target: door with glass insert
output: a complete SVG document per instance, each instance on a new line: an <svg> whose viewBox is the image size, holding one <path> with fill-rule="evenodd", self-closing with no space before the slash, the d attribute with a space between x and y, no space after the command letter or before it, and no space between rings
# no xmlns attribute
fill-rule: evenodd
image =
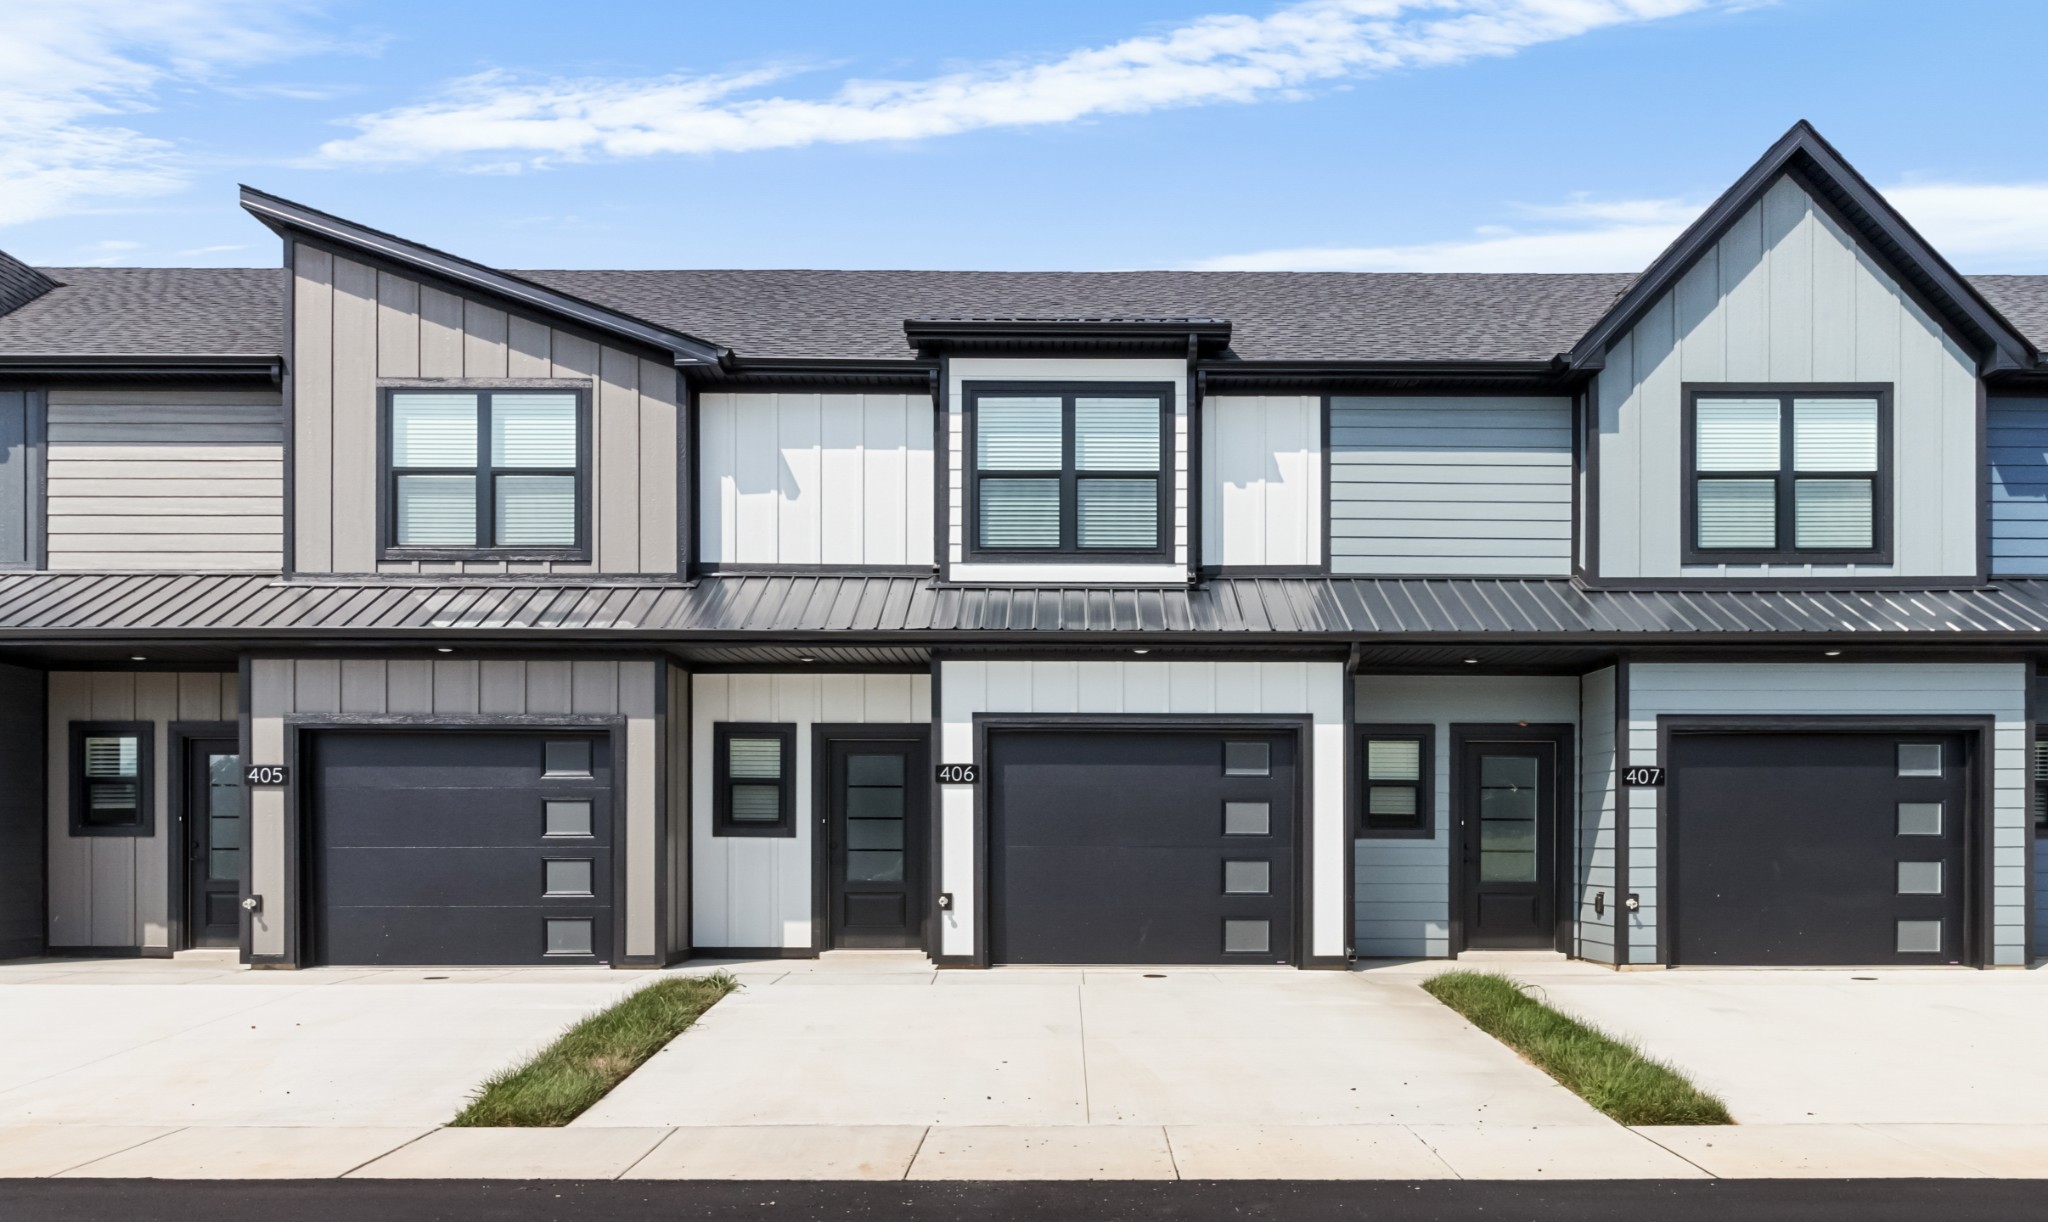
<svg viewBox="0 0 2048 1222"><path fill-rule="evenodd" d="M1458 739L1456 804L1461 844L1463 948L1471 949L1504 948L1548 948L1554 944L1557 762L1562 750L1556 741Z"/></svg>
<svg viewBox="0 0 2048 1222"><path fill-rule="evenodd" d="M186 847L187 944L192 947L233 947L239 945L239 901L246 856L246 792L243 786L238 743L231 739L192 739L186 743L184 820Z"/></svg>
<svg viewBox="0 0 2048 1222"><path fill-rule="evenodd" d="M825 741L824 763L829 791L826 814L829 931L826 944L836 948L915 948L922 945L925 902L923 878L925 812L929 787L924 739L831 737Z"/></svg>

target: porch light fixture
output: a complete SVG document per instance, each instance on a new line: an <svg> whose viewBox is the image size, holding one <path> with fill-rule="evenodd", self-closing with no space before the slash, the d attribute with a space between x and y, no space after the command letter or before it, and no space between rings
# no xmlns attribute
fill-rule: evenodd
<svg viewBox="0 0 2048 1222"><path fill-rule="evenodd" d="M442 653L451 653L455 651L452 647L436 647L436 651Z"/></svg>
<svg viewBox="0 0 2048 1222"><path fill-rule="evenodd" d="M138 662L147 660L146 656L142 655L131 655L129 660Z"/></svg>
<svg viewBox="0 0 2048 1222"><path fill-rule="evenodd" d="M1133 648L1132 653L1139 655L1145 655L1151 651L1147 648Z"/></svg>
<svg viewBox="0 0 2048 1222"><path fill-rule="evenodd" d="M1477 664L1480 659L1474 658L1468 658L1463 659L1464 664Z"/></svg>
<svg viewBox="0 0 2048 1222"><path fill-rule="evenodd" d="M796 661L807 664L816 662L816 657L809 655L801 655Z"/></svg>

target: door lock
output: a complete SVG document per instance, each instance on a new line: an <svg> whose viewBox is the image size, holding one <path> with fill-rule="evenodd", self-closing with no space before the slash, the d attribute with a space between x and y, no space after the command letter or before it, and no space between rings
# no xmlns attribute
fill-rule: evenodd
<svg viewBox="0 0 2048 1222"><path fill-rule="evenodd" d="M940 893L937 897L937 906L940 911L949 911L953 909L953 897L952 893Z"/></svg>
<svg viewBox="0 0 2048 1222"><path fill-rule="evenodd" d="M253 913L261 911L263 898L259 895L251 895L241 901L240 906L246 911Z"/></svg>

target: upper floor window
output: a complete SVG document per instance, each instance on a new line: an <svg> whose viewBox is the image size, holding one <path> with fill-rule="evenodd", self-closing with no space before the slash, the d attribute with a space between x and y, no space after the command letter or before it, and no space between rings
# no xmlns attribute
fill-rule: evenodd
<svg viewBox="0 0 2048 1222"><path fill-rule="evenodd" d="M1686 395L1684 434L1686 484L1684 560L1688 563L1798 562L1803 563L1885 563L1890 559L1890 388L1870 387L1694 387Z"/></svg>
<svg viewBox="0 0 2048 1222"><path fill-rule="evenodd" d="M386 553L397 558L464 558L483 553L502 558L581 559L587 547L588 436L584 392L574 390L446 391L386 391L382 451L384 458L383 518Z"/></svg>
<svg viewBox="0 0 2048 1222"><path fill-rule="evenodd" d="M1173 504L1170 414L1173 388L1163 385L1100 384L1072 386L971 384L966 389L968 473L963 491L968 555L978 557L1062 555L1102 559L1154 558L1170 554Z"/></svg>

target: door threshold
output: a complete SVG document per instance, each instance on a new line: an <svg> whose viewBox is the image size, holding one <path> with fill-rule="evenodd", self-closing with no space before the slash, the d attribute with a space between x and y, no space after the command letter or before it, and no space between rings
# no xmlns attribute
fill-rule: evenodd
<svg viewBox="0 0 2048 1222"><path fill-rule="evenodd" d="M171 958L174 963L183 964L202 964L226 966L241 966L241 954L238 948L191 948L174 952Z"/></svg>
<svg viewBox="0 0 2048 1222"><path fill-rule="evenodd" d="M1550 962L1566 962L1570 959L1566 953L1554 950L1532 949L1471 949L1460 952L1455 958L1457 962L1502 962L1513 963Z"/></svg>

